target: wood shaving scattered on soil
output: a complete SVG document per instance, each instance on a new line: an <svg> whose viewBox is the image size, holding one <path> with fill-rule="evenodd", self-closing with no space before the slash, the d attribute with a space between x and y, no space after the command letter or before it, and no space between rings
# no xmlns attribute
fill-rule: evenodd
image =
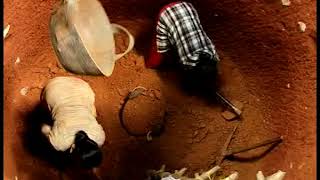
<svg viewBox="0 0 320 180"><path fill-rule="evenodd" d="M4 40L6 38L10 29L10 25L7 25L3 32L3 34Z"/></svg>
<svg viewBox="0 0 320 180"><path fill-rule="evenodd" d="M300 31L303 32L305 32L306 28L306 24L303 22L299 21L298 23Z"/></svg>
<svg viewBox="0 0 320 180"><path fill-rule="evenodd" d="M290 0L281 0L283 6L290 6L291 3Z"/></svg>

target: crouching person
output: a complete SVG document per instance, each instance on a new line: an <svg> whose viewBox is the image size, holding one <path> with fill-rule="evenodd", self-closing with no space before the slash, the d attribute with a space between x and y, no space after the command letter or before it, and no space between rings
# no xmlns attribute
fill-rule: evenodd
<svg viewBox="0 0 320 180"><path fill-rule="evenodd" d="M53 147L58 151L69 151L82 166L86 168L92 168L98 166L102 161L102 153L100 148L104 144L105 138L105 133L101 125L96 121L96 111L94 103L95 101L95 95L88 83L80 79L72 77L57 77L50 80L49 81L43 90L41 96L41 100L47 105L52 117L53 122L52 126L45 124L42 127L42 132L48 139Z"/></svg>
<svg viewBox="0 0 320 180"><path fill-rule="evenodd" d="M168 57L168 53L172 54L172 52L179 57L177 63L182 76L185 87L192 91L193 88L207 90L204 93L215 91L216 87L217 62L219 62L219 57L212 42L203 29L197 12L191 3L180 1L178 2L170 3L162 8L158 16L155 32L150 51L146 61L146 66L149 68L158 68L163 62L165 58L163 57ZM171 60L174 58L171 55Z"/></svg>

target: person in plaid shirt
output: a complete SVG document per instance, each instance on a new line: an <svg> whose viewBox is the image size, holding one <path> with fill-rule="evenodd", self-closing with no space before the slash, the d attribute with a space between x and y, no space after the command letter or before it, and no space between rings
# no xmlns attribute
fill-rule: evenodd
<svg viewBox="0 0 320 180"><path fill-rule="evenodd" d="M202 85L210 84L215 79L216 71L216 64L220 60L213 44L203 29L197 12L191 3L179 1L179 2L170 3L162 8L157 19L156 33L152 42L151 50L149 56L146 60L146 66L149 68L156 68L160 66L164 59L164 55L171 50L175 51L179 57L179 68L182 72L184 79L190 87L199 86L205 88L209 88Z"/></svg>

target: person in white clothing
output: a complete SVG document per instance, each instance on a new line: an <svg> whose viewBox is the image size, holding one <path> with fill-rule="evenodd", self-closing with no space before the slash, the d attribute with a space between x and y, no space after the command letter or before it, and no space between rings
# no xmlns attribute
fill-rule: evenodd
<svg viewBox="0 0 320 180"><path fill-rule="evenodd" d="M95 99L95 95L88 83L80 79L72 77L57 77L50 80L49 81L43 90L41 95L41 99L47 106L52 115L53 125L43 124L41 129L43 134L47 137L53 147L58 151L70 151L78 161L79 160L81 165L88 168L92 168L98 166L102 161L102 153L100 148L104 144L105 138L105 133L101 125L96 121L96 111L94 103Z"/></svg>

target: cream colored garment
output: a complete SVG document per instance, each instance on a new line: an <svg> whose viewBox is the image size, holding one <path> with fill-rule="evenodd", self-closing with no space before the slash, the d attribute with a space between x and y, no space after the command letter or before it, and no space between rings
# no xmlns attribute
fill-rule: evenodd
<svg viewBox="0 0 320 180"><path fill-rule="evenodd" d="M200 175L197 173L195 173L195 177L191 178L183 176L183 175L187 169L185 168L182 169L178 171L177 170L173 173L167 172L165 170L165 166L163 165L160 170L156 171L154 170L150 170L152 171L148 172L154 175L159 175L161 178L161 180L208 180L217 179L217 178L211 177L221 168L218 166L216 166L211 169L210 170L205 172ZM280 170L278 170L278 171L270 176L267 177L266 178L260 170L256 175L256 179L259 180L283 180L286 174L287 173ZM239 176L239 172L233 172L232 174L227 177L223 179L219 178L221 180L238 180ZM149 179L151 179L150 176Z"/></svg>
<svg viewBox="0 0 320 180"><path fill-rule="evenodd" d="M237 180L239 176L239 173L237 172L235 172L233 173L227 177L221 180Z"/></svg>
<svg viewBox="0 0 320 180"><path fill-rule="evenodd" d="M277 172L267 177L264 176L262 172L263 171L258 171L257 176L256 174L257 180L283 180L285 176L286 172L284 172L280 170L277 171Z"/></svg>
<svg viewBox="0 0 320 180"><path fill-rule="evenodd" d="M49 110L51 111L52 118L55 122L51 128L47 125L43 126L42 131L46 134L54 148L59 151L65 151L73 145L76 133L81 130L87 133L88 137L94 141L100 146L102 146L105 140L105 133L101 125L96 120L96 111L94 103L95 99L95 95L88 83L80 79L72 77L57 77L50 80L49 81L44 90L41 98L47 102Z"/></svg>

